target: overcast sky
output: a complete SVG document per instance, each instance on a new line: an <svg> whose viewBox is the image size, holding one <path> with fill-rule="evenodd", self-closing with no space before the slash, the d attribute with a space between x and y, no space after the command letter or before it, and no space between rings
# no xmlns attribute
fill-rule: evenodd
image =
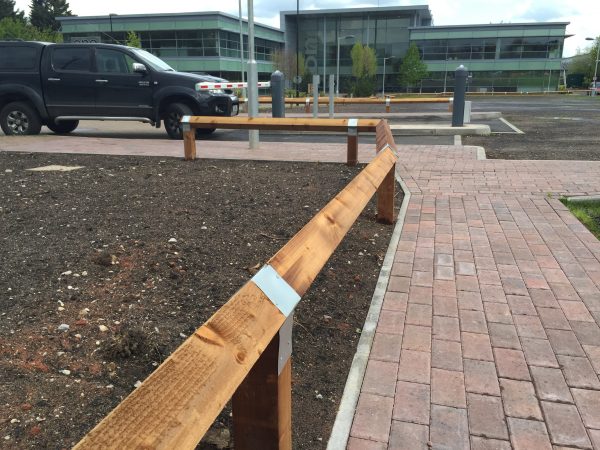
<svg viewBox="0 0 600 450"><path fill-rule="evenodd" d="M559 21L570 22L566 32L575 35L566 40L564 56L570 56L589 45L584 38L600 36L600 2L593 0L500 0L460 0L451 2L446 0L414 1L408 0L358 0L354 3L342 0L300 0L300 9L316 9L379 6L392 6L418 4L428 4L432 12L435 25L507 23L546 21ZM105 0L101 1L79 0L69 0L71 11L77 15L138 14L151 13L206 11L221 11L238 16L238 0L221 0L217 2L209 0L179 0L173 3L158 1L132 0ZM279 10L296 10L296 0L254 0L255 21L272 26L279 27ZM27 10L30 0L16 0L17 9ZM242 0L243 16L247 18L247 0Z"/></svg>

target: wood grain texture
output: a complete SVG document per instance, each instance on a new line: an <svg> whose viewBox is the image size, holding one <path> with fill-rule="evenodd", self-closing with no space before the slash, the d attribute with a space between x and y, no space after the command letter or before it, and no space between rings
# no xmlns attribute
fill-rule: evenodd
<svg viewBox="0 0 600 450"><path fill-rule="evenodd" d="M390 149L385 149L379 153L367 167L356 177L306 225L268 262L296 291L301 296L305 293L321 269L364 208L396 161L396 157Z"/></svg>
<svg viewBox="0 0 600 450"><path fill-rule="evenodd" d="M193 449L238 387L244 380L283 324L286 318L253 282L249 281L222 307L133 392L76 445L75 449ZM397 157L389 148L385 149L281 249L268 263L302 296L348 231L395 163ZM277 391L278 412L286 411L289 393L286 377L292 375L287 367L276 382ZM277 420L279 446L285 447L291 438L284 430L289 430L287 415L283 414Z"/></svg>
<svg viewBox="0 0 600 450"><path fill-rule="evenodd" d="M248 282L221 308L148 377L140 387L133 392L76 445L75 449L194 449L197 444L278 331L285 320L283 315L254 283Z"/></svg>
<svg viewBox="0 0 600 450"><path fill-rule="evenodd" d="M341 131L346 132L348 128L348 119L324 119L302 118L270 118L256 117L254 118L244 117L191 116L189 124L193 128L212 128L235 129L285 130L320 131ZM380 119L359 119L357 127L359 132L374 132Z"/></svg>
<svg viewBox="0 0 600 450"><path fill-rule="evenodd" d="M184 143L184 159L187 161L196 159L196 148L195 135L195 131L192 127L192 129L188 131L184 131L183 135Z"/></svg>
<svg viewBox="0 0 600 450"><path fill-rule="evenodd" d="M291 422L292 418L291 403L291 357L287 362L280 375L278 373L279 345L280 337L277 333L232 398L235 445L235 450L292 450L292 437Z"/></svg>
<svg viewBox="0 0 600 450"><path fill-rule="evenodd" d="M382 223L392 224L396 221L395 210L395 188L396 184L395 177L395 163L377 189L377 220ZM386 120L381 120L376 129L376 148L378 153L388 146L397 152L397 148L395 144L391 130Z"/></svg>
<svg viewBox="0 0 600 450"><path fill-rule="evenodd" d="M358 162L358 135L347 135L347 166L355 166Z"/></svg>

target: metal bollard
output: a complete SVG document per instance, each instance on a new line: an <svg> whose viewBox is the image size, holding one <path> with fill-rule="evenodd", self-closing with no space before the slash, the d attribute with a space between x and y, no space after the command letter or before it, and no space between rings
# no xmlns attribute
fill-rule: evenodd
<svg viewBox="0 0 600 450"><path fill-rule="evenodd" d="M283 73L278 70L271 74L271 84L272 106L272 117L277 118L281 118L285 117L285 110L284 87L284 77Z"/></svg>
<svg viewBox="0 0 600 450"><path fill-rule="evenodd" d="M461 64L455 71L455 84L452 121L452 127L462 127L464 123L464 116L466 85L468 74L468 70Z"/></svg>
<svg viewBox="0 0 600 450"><path fill-rule="evenodd" d="M318 75L313 75L313 96L314 100L313 107L313 118L317 118L318 116L319 98L319 90L320 76Z"/></svg>

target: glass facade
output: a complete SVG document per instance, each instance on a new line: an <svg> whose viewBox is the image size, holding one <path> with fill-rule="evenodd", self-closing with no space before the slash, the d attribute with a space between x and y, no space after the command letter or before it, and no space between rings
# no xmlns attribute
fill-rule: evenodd
<svg viewBox="0 0 600 450"><path fill-rule="evenodd" d="M322 81L324 75L337 74L338 54L338 41L339 43L339 58L340 90L347 90L352 78L352 67L351 50L356 42L374 48L377 58L377 73L378 83L381 83L383 74L383 58L386 58L386 79L392 80L398 77L399 62L406 52L409 45L410 27L423 24L428 25L431 20L429 9L425 7L390 7L386 8L371 8L359 11L353 10L335 10L335 13L325 10L316 15L314 11L301 11L297 18L295 12L282 12L282 24L286 32L286 46L293 54L297 43L299 53L304 56L307 73L299 75L319 74ZM295 24L298 19L298 28Z"/></svg>
<svg viewBox="0 0 600 450"><path fill-rule="evenodd" d="M65 42L86 42L125 43L128 31L135 31L140 38L142 48L163 59L177 70L208 73L235 81L239 81L241 75L239 22L237 18L220 13L195 14L186 14L134 16L72 17L60 19ZM255 24L255 57L258 64L259 76L262 80L268 78L273 70L273 53L283 48L284 37L282 32L276 29ZM248 46L247 23L243 21L244 61L248 60Z"/></svg>
<svg viewBox="0 0 600 450"><path fill-rule="evenodd" d="M419 49L422 59L426 61L462 60L501 59L544 59L559 58L562 53L563 38L551 37L520 37L516 38L505 37L501 38L482 38L414 40Z"/></svg>
<svg viewBox="0 0 600 450"><path fill-rule="evenodd" d="M468 86L471 91L534 92L556 90L560 82L561 71L560 64L565 36L566 23L549 23L547 24L517 24L458 26L438 27L411 29L411 41L417 45L422 58L428 65L429 75L422 83L422 92L433 92L452 91L454 85L453 74L456 67L461 64L466 66L472 76Z"/></svg>

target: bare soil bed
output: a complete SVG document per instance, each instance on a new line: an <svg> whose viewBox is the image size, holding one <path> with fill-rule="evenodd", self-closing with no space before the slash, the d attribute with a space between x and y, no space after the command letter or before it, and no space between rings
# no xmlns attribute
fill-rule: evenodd
<svg viewBox="0 0 600 450"><path fill-rule="evenodd" d="M252 274L358 173L361 167L349 168L340 164L318 164L199 160L189 164L177 159L0 153L0 446L4 448L67 448L73 445L147 376L189 335L222 305ZM393 227L374 222L374 203L370 203L297 309L294 337L293 372L294 438L295 448L324 449ZM215 449L217 441L226 443L230 418L227 410L218 419L216 435L221 438L203 446ZM76 165L84 168L68 172L33 172L26 169L52 164Z"/></svg>

